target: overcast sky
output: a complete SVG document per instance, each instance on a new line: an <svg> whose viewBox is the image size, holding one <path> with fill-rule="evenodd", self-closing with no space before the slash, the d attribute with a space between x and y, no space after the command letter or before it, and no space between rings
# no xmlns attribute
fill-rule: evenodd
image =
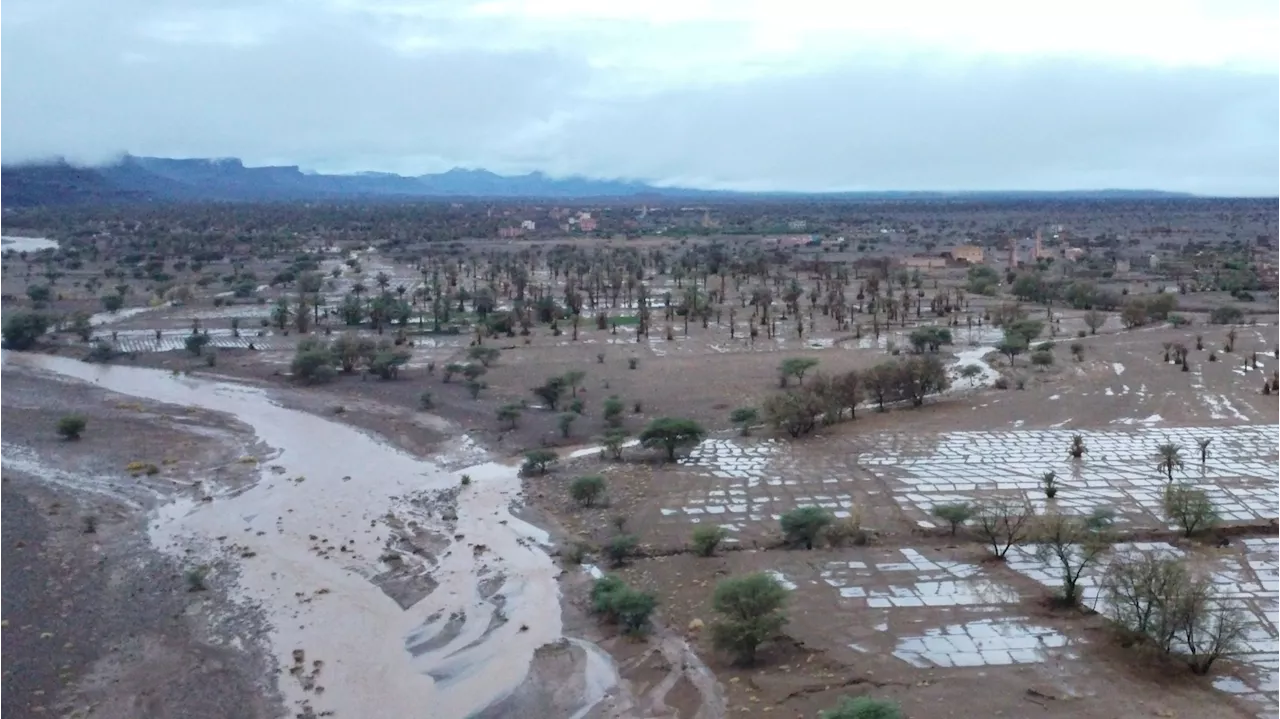
<svg viewBox="0 0 1280 719"><path fill-rule="evenodd" d="M240 157L248 164L293 164L324 172L374 170L414 174L464 166L511 173L533 170L729 189L843 190L1153 188L1212 194L1276 195L1280 190L1280 69L1277 65L1280 16L1277 0L1085 0L1049 3L1016 0L178 0L4 0L0 28L0 138L4 163L54 156L92 163L121 153L181 157Z"/></svg>

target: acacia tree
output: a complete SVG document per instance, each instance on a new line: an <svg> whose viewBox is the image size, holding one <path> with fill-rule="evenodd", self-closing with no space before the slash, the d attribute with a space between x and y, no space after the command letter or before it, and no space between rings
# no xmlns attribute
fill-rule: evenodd
<svg viewBox="0 0 1280 719"><path fill-rule="evenodd" d="M780 386L786 387L790 377L795 376L798 382L803 384L803 377L808 371L819 364L819 360L812 358L788 358L782 362L779 368Z"/></svg>
<svg viewBox="0 0 1280 719"><path fill-rule="evenodd" d="M647 448L662 448L666 452L667 461L674 461L677 448L698 443L705 437L706 432L696 421L688 419L663 417L652 420L639 436L640 444Z"/></svg>

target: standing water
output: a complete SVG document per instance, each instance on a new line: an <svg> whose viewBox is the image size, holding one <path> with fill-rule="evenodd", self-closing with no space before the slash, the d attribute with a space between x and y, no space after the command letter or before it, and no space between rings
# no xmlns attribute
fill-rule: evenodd
<svg viewBox="0 0 1280 719"><path fill-rule="evenodd" d="M206 555L218 550L219 537L251 548L256 555L239 561L236 597L259 606L270 624L270 648L282 671L279 687L292 709L303 702L344 717L466 717L513 691L525 677L536 648L562 637L556 566L539 545L548 541L544 533L509 513L521 487L515 468L491 462L464 470L474 480L458 492L455 539L430 573L440 586L406 610L372 583L389 529L378 520L406 508L405 495L459 487L461 474L409 455L348 426L276 405L261 390L148 369L88 364L63 358L4 352L3 365L36 368L126 395L225 413L253 427L258 439L278 453L270 462L285 469L281 474L263 467L259 482L244 492L202 503L184 499L161 508L149 529L151 540L162 550L181 557L189 546ZM295 651L303 651L307 665L322 659L324 695L309 694L283 670L295 663ZM427 636L440 637L431 650L413 656L405 645ZM349 551L319 553L321 540L328 540L327 549L344 544ZM482 591L482 583L501 582L496 594ZM421 514L413 517L421 524L433 521Z"/></svg>
<svg viewBox="0 0 1280 719"><path fill-rule="evenodd" d="M47 249L54 249L59 246L59 242L45 238L17 236L6 236L0 236L0 252L8 251L21 252L34 252Z"/></svg>

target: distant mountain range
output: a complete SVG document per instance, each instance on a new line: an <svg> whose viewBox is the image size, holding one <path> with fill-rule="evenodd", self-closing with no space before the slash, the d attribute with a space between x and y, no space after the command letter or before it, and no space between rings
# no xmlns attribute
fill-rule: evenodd
<svg viewBox="0 0 1280 719"><path fill-rule="evenodd" d="M202 202L386 201L445 199L644 199L675 198L733 200L798 198L868 200L1150 199L1191 197L1185 194L1143 190L1108 190L1061 192L987 192L965 193L921 192L810 193L751 193L651 186L645 183L577 177L553 178L539 172L515 176L502 176L483 170L455 169L442 173L408 177L389 173L319 174L301 171L297 166L246 167L239 159L167 159L127 155L111 164L94 167L78 167L61 161L0 167L0 205L6 208L79 204Z"/></svg>

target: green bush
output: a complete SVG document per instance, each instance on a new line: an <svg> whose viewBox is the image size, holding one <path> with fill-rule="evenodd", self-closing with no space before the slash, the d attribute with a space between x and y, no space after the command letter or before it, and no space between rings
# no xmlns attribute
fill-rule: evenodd
<svg viewBox="0 0 1280 719"><path fill-rule="evenodd" d="M706 525L696 528L693 533L692 542L696 553L701 556L708 557L713 555L718 547L727 536L728 532L723 527Z"/></svg>
<svg viewBox="0 0 1280 719"><path fill-rule="evenodd" d="M1244 312L1239 308L1231 305L1226 305L1212 310L1209 316L1209 323L1223 325L1240 323L1243 319Z"/></svg>
<svg viewBox="0 0 1280 719"><path fill-rule="evenodd" d="M958 527L962 525L972 517L974 513L972 505L967 502L957 502L935 505L931 511L932 516L949 523L952 536L956 534Z"/></svg>
<svg viewBox="0 0 1280 719"><path fill-rule="evenodd" d="M546 472L550 464L554 463L559 458L554 451L543 449L529 451L525 455L525 460L522 466L522 471L527 474L541 474Z"/></svg>
<svg viewBox="0 0 1280 719"><path fill-rule="evenodd" d="M1054 364L1054 358L1052 353L1047 351L1037 351L1031 354L1031 363L1038 366L1048 366Z"/></svg>
<svg viewBox="0 0 1280 719"><path fill-rule="evenodd" d="M57 433L66 440L78 440L85 429L88 421L82 416L74 414L64 416L58 420L57 427Z"/></svg>
<svg viewBox="0 0 1280 719"><path fill-rule="evenodd" d="M49 318L42 313L25 311L11 311L4 321L0 333L3 337L5 348L17 351L23 351L31 348L47 330L49 326Z"/></svg>
<svg viewBox="0 0 1280 719"><path fill-rule="evenodd" d="M902 719L902 714L898 705L892 701L863 696L853 698L845 697L834 708L819 712L819 719Z"/></svg>
<svg viewBox="0 0 1280 719"><path fill-rule="evenodd" d="M739 431L742 436L748 436L752 425L756 424L759 420L759 411L753 407L741 407L732 411L729 418L731 423L739 428Z"/></svg>
<svg viewBox="0 0 1280 719"><path fill-rule="evenodd" d="M782 610L788 593L775 578L765 573L754 573L722 580L716 587L713 596L713 608L719 616L710 626L712 641L717 649L731 653L739 663L748 664L754 662L758 646L772 638L788 620Z"/></svg>
<svg viewBox="0 0 1280 719"><path fill-rule="evenodd" d="M813 549L814 544L822 530L834 521L834 516L825 509L814 506L798 507L782 515L780 522L787 542L793 545L803 543L806 549Z"/></svg>
<svg viewBox="0 0 1280 719"><path fill-rule="evenodd" d="M570 496L583 507L591 507L603 496L606 486L604 478L598 475L591 475L577 478L570 484Z"/></svg>
<svg viewBox="0 0 1280 719"><path fill-rule="evenodd" d="M611 396L605 400L603 408L605 423L612 427L615 427L621 424L621 418L624 411L624 403L616 396Z"/></svg>
<svg viewBox="0 0 1280 719"><path fill-rule="evenodd" d="M336 361L333 351L327 344L320 340L312 338L308 338L298 343L291 365L291 372L295 378L308 384L317 384L329 381L337 374L334 368Z"/></svg>
<svg viewBox="0 0 1280 719"><path fill-rule="evenodd" d="M657 604L655 596L627 587L610 595L612 612L628 634L643 634L649 626L649 619Z"/></svg>
<svg viewBox="0 0 1280 719"><path fill-rule="evenodd" d="M629 634L640 634L648 629L650 616L656 607L657 601L652 595L630 588L620 579L612 575L608 575L595 581L591 591L591 598L593 611L604 616L608 621L620 623Z"/></svg>
<svg viewBox="0 0 1280 719"><path fill-rule="evenodd" d="M605 614L610 613L612 605L610 595L626 587L625 582L617 576L607 575L596 580L592 587L590 595L594 612Z"/></svg>
<svg viewBox="0 0 1280 719"><path fill-rule="evenodd" d="M204 349L211 341L209 336L201 333L194 333L187 336L184 340L185 349L191 354L195 356L201 355Z"/></svg>
<svg viewBox="0 0 1280 719"><path fill-rule="evenodd" d="M635 535L627 534L618 534L611 538L604 547L604 552L615 567L623 565L628 557L632 556L639 543L638 539Z"/></svg>

